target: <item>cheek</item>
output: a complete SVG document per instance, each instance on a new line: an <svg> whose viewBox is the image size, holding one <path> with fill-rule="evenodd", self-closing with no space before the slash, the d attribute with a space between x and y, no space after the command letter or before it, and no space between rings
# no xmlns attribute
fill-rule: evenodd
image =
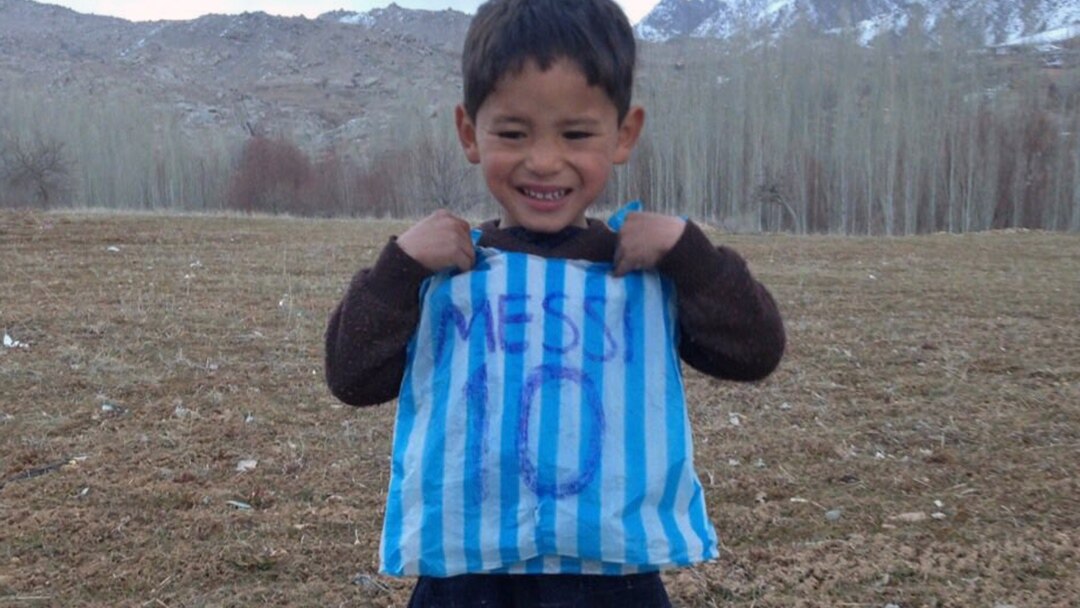
<svg viewBox="0 0 1080 608"><path fill-rule="evenodd" d="M587 165L585 169L587 173L587 179L596 186L602 187L606 184L611 173L612 165L604 160L596 160Z"/></svg>
<svg viewBox="0 0 1080 608"><path fill-rule="evenodd" d="M510 174L517 168L521 161L519 155L502 151L491 153L485 156L483 162L491 173Z"/></svg>
<svg viewBox="0 0 1080 608"><path fill-rule="evenodd" d="M487 156L482 158L481 162L481 166L484 173L489 179L496 178L507 173L506 163L500 161L499 157Z"/></svg>
<svg viewBox="0 0 1080 608"><path fill-rule="evenodd" d="M493 159L485 158L481 163L482 172L489 189L493 192L499 192L510 187L512 171L512 167Z"/></svg>

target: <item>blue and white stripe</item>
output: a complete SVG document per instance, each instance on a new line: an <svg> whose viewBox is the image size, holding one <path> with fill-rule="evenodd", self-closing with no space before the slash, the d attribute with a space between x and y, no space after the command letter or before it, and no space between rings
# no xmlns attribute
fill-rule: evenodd
<svg viewBox="0 0 1080 608"><path fill-rule="evenodd" d="M657 273L635 273L615 279L610 265L478 249L478 265L468 273L435 275L422 288L422 319L408 350L408 362L399 400L393 444L391 478L381 548L381 569L385 574L444 576L478 572L627 574L690 564L717 556L716 534L706 515L703 490L693 469L693 450L675 341L677 336L673 287Z"/></svg>

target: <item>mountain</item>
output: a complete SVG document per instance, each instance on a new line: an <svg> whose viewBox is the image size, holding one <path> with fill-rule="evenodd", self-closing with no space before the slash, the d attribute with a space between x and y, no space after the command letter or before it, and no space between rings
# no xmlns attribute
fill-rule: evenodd
<svg viewBox="0 0 1080 608"><path fill-rule="evenodd" d="M117 18L88 15L31 0L0 0L0 136L7 121L22 120L3 108L17 102L32 105L59 100L96 107L131 107L154 113L148 120L177 125L187 133L206 133L237 142L253 132L286 136L315 151L343 141L365 147L365 142L407 139L402 129L418 123L416 117L442 117L460 98L460 50L471 16L460 12L409 10L394 5L366 12L332 11L314 19L273 16L259 12L234 15L209 15L186 21L132 22ZM883 32L902 32L917 26L934 33L952 21L979 32L980 41L997 44L1012 42L1042 44L1080 31L1080 0L664 0L636 28L645 41L674 40L668 44L646 42L641 76L679 64L693 54L711 62L715 40L757 27L778 34L805 23L819 29L857 31L868 41Z"/></svg>
<svg viewBox="0 0 1080 608"><path fill-rule="evenodd" d="M82 14L61 7L24 0L0 0L0 104L5 93L92 100L99 104L111 96L139 106L154 106L162 116L179 116L185 129L214 131L242 137L254 130L270 135L284 134L317 147L337 141L357 141L392 134L404 115L412 110L426 116L457 101L460 95L459 52L470 17L457 11L409 11L393 5L365 14L338 11L314 19L273 16L260 12L231 15L207 15L188 21L131 22L123 19Z"/></svg>
<svg viewBox="0 0 1080 608"><path fill-rule="evenodd" d="M1046 43L1076 36L1080 27L1080 0L662 0L635 28L641 39L658 42L687 37L725 39L742 32L765 32L775 35L788 31L802 23L818 31L854 33L865 45L886 34L901 35L916 28L932 37L943 35L947 31L957 32L969 40L988 46Z"/></svg>
<svg viewBox="0 0 1080 608"><path fill-rule="evenodd" d="M449 9L438 11L404 9L393 3L385 8L379 8L364 12L339 10L320 15L317 19L336 21L341 23L358 25L390 34L410 36L436 48L453 53L459 53L472 17L470 15Z"/></svg>

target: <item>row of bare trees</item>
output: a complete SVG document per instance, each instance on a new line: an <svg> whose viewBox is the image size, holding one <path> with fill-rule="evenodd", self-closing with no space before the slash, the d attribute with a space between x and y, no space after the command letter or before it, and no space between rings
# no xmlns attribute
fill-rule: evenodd
<svg viewBox="0 0 1080 608"><path fill-rule="evenodd" d="M854 40L803 33L765 44L751 40L733 40L727 50L706 56L694 45L675 58L669 49L645 49L637 96L648 112L646 133L631 162L614 174L604 204L639 198L656 209L703 218L740 231L790 231L799 233L902 234L1018 227L1080 231L1080 69L1047 69L1035 53L1001 56L943 42L929 48L911 38L862 48ZM73 206L149 209L230 210L301 215L416 216L442 206L479 217L495 211L476 170L464 161L449 120L403 110L395 142L317 150L283 136L210 134L184 129L177 119L162 119L143 104L119 96L93 104L32 98L0 91L0 205Z"/></svg>
<svg viewBox="0 0 1080 608"><path fill-rule="evenodd" d="M225 134L204 133L194 135L182 125L180 117L164 115L145 99L117 94L90 97L71 94L52 94L15 87L0 87L0 207L27 206L45 208L60 206L87 208L130 209L221 210L239 145Z"/></svg>
<svg viewBox="0 0 1080 608"><path fill-rule="evenodd" d="M639 194L667 210L711 218L737 229L856 234L903 234L1019 227L1077 231L1080 227L1080 76L1077 69L1046 69L1037 53L1000 55L944 44L929 50L909 39L866 49L840 37L795 36L767 45L742 44L752 50L731 54L718 68L713 61L687 61L676 69L649 71L640 98L652 112L644 148L615 186L619 199Z"/></svg>

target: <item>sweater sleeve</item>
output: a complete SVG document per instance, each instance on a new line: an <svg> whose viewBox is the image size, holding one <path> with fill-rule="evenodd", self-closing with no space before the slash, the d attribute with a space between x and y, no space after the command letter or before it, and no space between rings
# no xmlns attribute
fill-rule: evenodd
<svg viewBox="0 0 1080 608"><path fill-rule="evenodd" d="M778 365L785 349L785 332L777 305L767 289L753 278L743 258L733 250L724 246L714 247L702 230L689 220L683 234L675 245L660 262L658 269L674 281L678 298L678 312L680 336L680 356L695 369L714 377L742 381L759 380L769 375Z"/></svg>
<svg viewBox="0 0 1080 608"><path fill-rule="evenodd" d="M404 372L407 346L418 324L420 311L419 290L423 280L432 273L406 253L392 239L383 250L373 267L363 269L354 276L343 298L330 317L325 337L325 375L331 393L345 403L359 406L383 403L397 397Z"/></svg>

